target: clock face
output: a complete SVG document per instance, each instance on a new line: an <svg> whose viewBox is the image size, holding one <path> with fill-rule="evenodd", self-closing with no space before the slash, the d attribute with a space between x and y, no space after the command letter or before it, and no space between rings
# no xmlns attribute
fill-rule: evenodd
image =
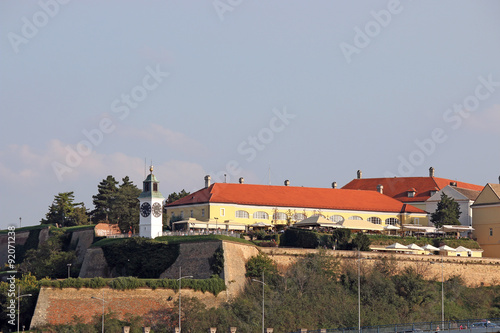
<svg viewBox="0 0 500 333"><path fill-rule="evenodd" d="M150 215L151 211L151 205L149 203L145 202L141 205L140 209L141 215L144 217L148 217Z"/></svg>
<svg viewBox="0 0 500 333"><path fill-rule="evenodd" d="M153 204L152 209L153 215L154 217L158 217L161 216L162 211L162 207L160 203L157 202Z"/></svg>

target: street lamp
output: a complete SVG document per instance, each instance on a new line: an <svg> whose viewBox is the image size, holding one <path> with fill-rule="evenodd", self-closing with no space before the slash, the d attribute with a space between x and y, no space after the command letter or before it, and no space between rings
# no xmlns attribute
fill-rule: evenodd
<svg viewBox="0 0 500 333"><path fill-rule="evenodd" d="M216 221L216 234L218 234L218 217L214 217L214 218Z"/></svg>
<svg viewBox="0 0 500 333"><path fill-rule="evenodd" d="M262 333L266 332L265 331L265 321L264 302L264 296L265 296L264 292L264 288L266 284L264 281L264 270L262 273L262 280L252 279L252 281L257 282L262 284Z"/></svg>
<svg viewBox="0 0 500 333"><path fill-rule="evenodd" d="M104 295L104 288L102 292L103 294L102 298L98 298L93 296L90 298L102 301L102 333L104 333L104 302L105 304Z"/></svg>
<svg viewBox="0 0 500 333"><path fill-rule="evenodd" d="M444 278L443 259L443 255L441 255L441 294L442 298L441 307L441 320L443 326L444 324ZM437 264L434 261L430 263L433 264Z"/></svg>
<svg viewBox="0 0 500 333"><path fill-rule="evenodd" d="M181 267L179 267L179 278L177 279L179 282L179 333L181 333L181 283L182 279L187 278L193 278L193 276L182 276L181 269Z"/></svg>
<svg viewBox="0 0 500 333"><path fill-rule="evenodd" d="M32 296L32 294L28 294L20 295L20 286L18 286L18 294L17 298L18 312L17 310L18 314L17 327L17 332L19 332L20 316L20 299L23 297Z"/></svg>
<svg viewBox="0 0 500 333"><path fill-rule="evenodd" d="M67 263L68 269L68 280L70 277L70 268L72 265L70 262L68 265Z"/></svg>
<svg viewBox="0 0 500 333"><path fill-rule="evenodd" d="M360 293L360 270L361 260L371 259L367 257L366 258L362 258L361 259L360 254L358 251L358 259L355 260L358 262L358 332L361 332L361 312Z"/></svg>

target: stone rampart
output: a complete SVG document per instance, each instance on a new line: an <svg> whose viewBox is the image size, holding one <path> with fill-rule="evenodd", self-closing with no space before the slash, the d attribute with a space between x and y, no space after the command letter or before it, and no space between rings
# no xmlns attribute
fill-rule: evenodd
<svg viewBox="0 0 500 333"><path fill-rule="evenodd" d="M401 270L407 267L413 267L427 279L433 279L440 280L442 271L445 280L452 276L461 276L468 287L474 287L484 285L496 285L500 284L500 259L486 258L451 257L431 255L391 254L379 252L361 252L361 257L368 257L374 260L363 260L363 265L368 267L374 264L376 259L387 258L392 258L396 259L397 266ZM308 254L324 251L325 254L337 257L343 265L352 265L357 257L357 252L351 251L325 250L286 248L261 248L261 251L270 256L277 263L279 270L284 270L300 258Z"/></svg>

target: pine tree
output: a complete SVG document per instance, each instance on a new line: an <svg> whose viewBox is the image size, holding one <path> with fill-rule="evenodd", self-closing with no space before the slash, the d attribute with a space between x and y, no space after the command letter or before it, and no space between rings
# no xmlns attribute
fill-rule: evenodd
<svg viewBox="0 0 500 333"><path fill-rule="evenodd" d="M454 199L448 196L443 192L441 195L441 200L438 202L436 211L431 214L431 220L438 229L444 225L460 225L459 216L460 218L461 213L459 205Z"/></svg>
<svg viewBox="0 0 500 333"><path fill-rule="evenodd" d="M132 183L127 175L122 181L123 183L119 186L116 198L114 209L116 210L114 215L118 218L117 224L122 232L132 231L136 233L138 232L139 222L140 218L139 213L139 204L138 197L142 191L138 187Z"/></svg>
<svg viewBox="0 0 500 333"><path fill-rule="evenodd" d="M95 224L101 221L115 221L114 216L110 215L113 210L118 190L117 185L118 184L114 177L108 174L107 178L100 182L98 186L98 194L93 196L93 203L95 208L92 212L93 220Z"/></svg>
<svg viewBox="0 0 500 333"><path fill-rule="evenodd" d="M55 196L53 202L49 207L49 211L46 215L45 219L41 219L41 224L58 224L62 226L71 226L88 224L89 220L87 214L87 210L83 203L74 203L74 192L62 192Z"/></svg>

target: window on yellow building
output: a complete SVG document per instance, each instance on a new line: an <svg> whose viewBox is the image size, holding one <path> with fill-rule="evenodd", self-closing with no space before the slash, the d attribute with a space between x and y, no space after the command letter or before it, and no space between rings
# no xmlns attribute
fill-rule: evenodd
<svg viewBox="0 0 500 333"><path fill-rule="evenodd" d="M375 224L381 224L382 220L378 217L370 217L369 216L368 221Z"/></svg>
<svg viewBox="0 0 500 333"><path fill-rule="evenodd" d="M204 217L205 217L205 209L202 209L201 212L201 216Z"/></svg>
<svg viewBox="0 0 500 333"><path fill-rule="evenodd" d="M286 214L282 212L277 212L273 214L273 220L286 220L287 218Z"/></svg>
<svg viewBox="0 0 500 333"><path fill-rule="evenodd" d="M385 224L388 225L395 225L399 224L399 219L395 218L388 218L385 220Z"/></svg>
<svg viewBox="0 0 500 333"><path fill-rule="evenodd" d="M351 216L347 219L352 220L363 220L363 218L359 216Z"/></svg>
<svg viewBox="0 0 500 333"><path fill-rule="evenodd" d="M269 219L269 217L267 213L263 211L258 211L253 214L253 218L256 219Z"/></svg>
<svg viewBox="0 0 500 333"><path fill-rule="evenodd" d="M193 218L194 217L193 214L193 210L190 210L190 217Z"/></svg>
<svg viewBox="0 0 500 333"><path fill-rule="evenodd" d="M235 212L235 217L238 218L244 218L248 219L249 217L249 213L247 211L241 210L239 210Z"/></svg>
<svg viewBox="0 0 500 333"><path fill-rule="evenodd" d="M220 216L225 216L225 210L226 209L222 208L220 210Z"/></svg>
<svg viewBox="0 0 500 333"><path fill-rule="evenodd" d="M181 211L180 215L183 220L184 217L184 211Z"/></svg>
<svg viewBox="0 0 500 333"><path fill-rule="evenodd" d="M300 213L296 213L295 215L294 213L293 219L296 221L300 221L305 219L307 217L304 214Z"/></svg>
<svg viewBox="0 0 500 333"><path fill-rule="evenodd" d="M340 215L333 215L329 217L329 220L333 221L331 222L339 223L344 221L344 217Z"/></svg>
<svg viewBox="0 0 500 333"><path fill-rule="evenodd" d="M490 228L489 231L489 235L492 236L493 236L493 228Z"/></svg>

